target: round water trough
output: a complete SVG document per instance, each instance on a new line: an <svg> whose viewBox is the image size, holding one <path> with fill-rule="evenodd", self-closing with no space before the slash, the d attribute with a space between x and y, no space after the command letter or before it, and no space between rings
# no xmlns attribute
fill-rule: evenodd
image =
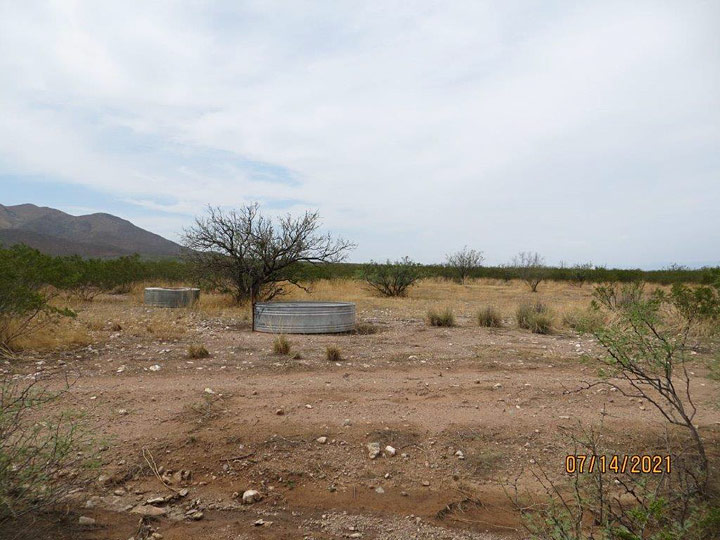
<svg viewBox="0 0 720 540"><path fill-rule="evenodd" d="M255 304L255 330L262 332L276 333L299 334L338 333L352 331L355 327L356 311L355 304L347 302L311 302L264 302Z"/></svg>
<svg viewBox="0 0 720 540"><path fill-rule="evenodd" d="M144 304L149 306L164 307L168 308L189 307L199 300L200 293L200 289L196 288L172 288L150 287L144 289Z"/></svg>

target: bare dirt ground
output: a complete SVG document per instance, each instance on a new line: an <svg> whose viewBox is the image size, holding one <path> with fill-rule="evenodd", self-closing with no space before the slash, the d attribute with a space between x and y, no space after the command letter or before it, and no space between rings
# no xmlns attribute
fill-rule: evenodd
<svg viewBox="0 0 720 540"><path fill-rule="evenodd" d="M110 539L146 538L153 530L166 539L212 538L237 540L246 538L513 539L525 536L502 484L526 468L541 465L555 478L562 479L565 454L572 450L562 428L604 422L608 440L620 453L653 452L663 428L660 415L651 406L600 388L578 392L584 381L597 380L597 365L589 359L602 353L592 339L561 327L561 312L589 303L590 289L548 283L534 296L518 283L477 282L464 286L442 282L424 282L406 299L378 299L353 284L318 284L313 298L358 301L358 320L374 324L380 331L371 335L288 336L293 349L289 357L272 354L273 335L250 332L246 311L209 296L195 310L161 310L142 307L136 295L100 298L81 306L72 331L78 345L62 350L23 353L20 363L5 367L25 376L39 372L56 384L66 375L76 380L60 406L84 411L96 437L106 442L97 482L74 494L66 521L54 531L52 538ZM694 390L700 413L696 421L710 442L720 439L719 382L706 378L702 350L698 351ZM513 307L528 298L545 300L558 313L558 329L553 335L538 335L516 328L512 322ZM428 328L423 316L429 306L452 307L459 319L457 328ZM500 329L479 328L471 317L475 310L490 303L500 307L507 325ZM395 456L368 457L368 442L396 448ZM189 344L203 344L211 356L194 360L186 355ZM324 349L332 344L342 349L343 361L327 362ZM242 493L252 488L262 495L261 501L242 505ZM139 521L138 507L163 514ZM149 469L146 459L156 463L167 486ZM80 514L97 520L94 525L76 525ZM146 504L155 497L172 497L171 501Z"/></svg>

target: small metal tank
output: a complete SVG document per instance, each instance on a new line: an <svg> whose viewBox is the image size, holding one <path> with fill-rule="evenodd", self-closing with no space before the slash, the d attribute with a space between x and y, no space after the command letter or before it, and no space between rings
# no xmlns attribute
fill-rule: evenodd
<svg viewBox="0 0 720 540"><path fill-rule="evenodd" d="M264 302L255 304L255 330L262 332L276 333L299 334L337 333L352 331L355 327L356 308L354 303L344 302Z"/></svg>
<svg viewBox="0 0 720 540"><path fill-rule="evenodd" d="M199 300L200 293L200 289L196 288L172 288L150 287L144 289L144 304L149 306L164 307L168 308L189 307Z"/></svg>

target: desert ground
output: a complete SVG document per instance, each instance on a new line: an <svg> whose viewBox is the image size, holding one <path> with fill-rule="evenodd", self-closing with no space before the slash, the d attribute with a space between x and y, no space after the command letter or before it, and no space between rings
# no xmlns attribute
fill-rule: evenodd
<svg viewBox="0 0 720 540"><path fill-rule="evenodd" d="M235 307L226 296L205 294L192 310L143 307L141 286L128 295L98 295L92 302L74 304L78 317L35 338L35 344L2 368L20 377L39 375L58 388L68 379L72 385L55 406L82 411L94 436L102 442L101 465L92 482L72 494L64 519L55 525L52 538L104 539L161 538L168 540L278 538L333 539L516 539L526 537L507 487L515 478L531 493L538 489L527 472L539 466L562 484L565 454L573 450L565 429L603 424L607 444L621 453L659 452L665 423L653 407L603 387L581 390L585 383L598 380L599 344L563 325L564 314L589 306L593 287L543 282L535 295L521 282L478 280L463 285L443 280L424 280L405 298L378 298L356 281L320 281L310 294L296 290L288 298L356 301L358 321L372 327L375 332L338 335L290 335L290 355L273 353L274 335L251 332L248 307ZM692 368L700 428L716 460L720 426L720 383L706 376L706 350L698 346ZM547 336L516 328L513 317L516 306L528 300L545 302L555 313L555 330ZM430 327L424 319L429 308L452 308L458 325L450 328ZM503 315L503 328L480 328L474 319L478 308L493 304ZM187 356L190 345L203 345L210 355L204 359ZM325 351L329 345L341 349L341 361L327 361ZM243 505L243 493L254 489L262 499ZM371 460L367 444L379 442L381 454Z"/></svg>

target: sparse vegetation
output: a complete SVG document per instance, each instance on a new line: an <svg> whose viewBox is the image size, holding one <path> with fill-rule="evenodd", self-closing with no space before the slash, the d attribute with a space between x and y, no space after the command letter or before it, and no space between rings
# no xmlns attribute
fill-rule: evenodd
<svg viewBox="0 0 720 540"><path fill-rule="evenodd" d="M500 314L498 310L493 306L486 306L478 311L476 317L478 325L482 327L487 327L498 328L502 326L502 319Z"/></svg>
<svg viewBox="0 0 720 540"><path fill-rule="evenodd" d="M187 353L188 358L195 359L200 359L209 357L210 355L209 351L202 345L193 344L188 346Z"/></svg>
<svg viewBox="0 0 720 540"><path fill-rule="evenodd" d="M281 334L281 335L276 336L273 342L273 352L278 355L288 355L291 350L291 345L290 341L286 337L286 336Z"/></svg>
<svg viewBox="0 0 720 540"><path fill-rule="evenodd" d="M600 328L604 323L604 316L596 310L576 308L564 313L562 320L564 326L571 328L582 334L585 333L591 333Z"/></svg>
<svg viewBox="0 0 720 540"><path fill-rule="evenodd" d="M537 292L538 285L548 276L548 269L542 256L538 253L524 252L520 252L512 261L511 266L516 274L524 281L528 284L532 292Z"/></svg>
<svg viewBox="0 0 720 540"><path fill-rule="evenodd" d="M527 329L534 333L543 334L548 334L552 332L554 318L548 307L539 301L534 303L525 303L520 305L516 311L516 319L517 323L520 328Z"/></svg>
<svg viewBox="0 0 720 540"><path fill-rule="evenodd" d="M327 347L325 354L326 360L333 362L337 362L343 360L342 353L341 349L338 347L333 345Z"/></svg>
<svg viewBox="0 0 720 540"><path fill-rule="evenodd" d="M480 268L484 257L482 252L473 249L469 249L466 245L462 250L450 255L446 255L446 266L454 273L456 278L462 283L465 283L466 279L471 276L473 272Z"/></svg>
<svg viewBox="0 0 720 540"><path fill-rule="evenodd" d="M402 297L406 296L408 288L415 284L420 278L420 265L414 262L407 257L394 262L378 263L372 262L364 266L360 273L360 278L372 289L387 297Z"/></svg>
<svg viewBox="0 0 720 540"><path fill-rule="evenodd" d="M195 224L184 232L184 243L187 248L186 257L199 279L208 281L212 288L232 294L237 302L250 301L253 305L257 301L267 301L284 292L283 286L288 283L301 286L293 271L299 263L320 264L340 261L354 245L346 241L319 234L320 221L318 212L307 212L297 219L289 215L275 222L259 213L259 206L256 202L236 210L226 211L220 208L209 207L206 216L196 218Z"/></svg>
<svg viewBox="0 0 720 540"><path fill-rule="evenodd" d="M95 464L95 445L84 427L80 416L69 411L53 412L52 405L57 402L61 394L51 392L34 381L29 383L3 378L0 382L0 530L10 520L17 519L29 513L36 513L57 503L67 494L81 485L87 478L86 474Z"/></svg>
<svg viewBox="0 0 720 540"><path fill-rule="evenodd" d="M427 314L427 318L428 322L431 326L442 327L451 327L455 326L455 318L453 313L450 308L446 308L441 311L437 311L434 309L429 310Z"/></svg>
<svg viewBox="0 0 720 540"><path fill-rule="evenodd" d="M354 331L355 334L362 335L371 335L375 334L379 332L378 326L370 323L365 323L361 322L356 324Z"/></svg>

